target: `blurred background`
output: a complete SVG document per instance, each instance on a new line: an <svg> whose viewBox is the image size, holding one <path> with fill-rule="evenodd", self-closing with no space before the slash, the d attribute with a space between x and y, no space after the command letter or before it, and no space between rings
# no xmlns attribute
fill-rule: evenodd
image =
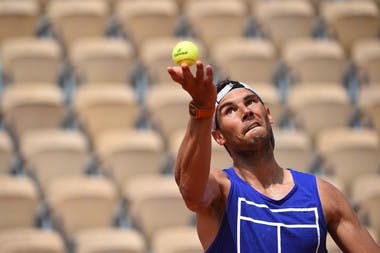
<svg viewBox="0 0 380 253"><path fill-rule="evenodd" d="M102 0L0 0L0 253L203 253L195 230L194 215L185 208L173 177L175 158L187 124L189 96L172 81L166 71L166 66L172 66L171 53L173 46L181 40L190 40L197 44L201 61L212 65L215 71L215 82L227 78L248 83L260 93L273 116L276 144L275 155L281 166L315 174L330 182L344 193L359 217L376 241L380 242L380 27L379 0ZM231 166L231 161L224 148L213 143L212 167L220 169ZM328 236L328 252L341 252Z"/></svg>

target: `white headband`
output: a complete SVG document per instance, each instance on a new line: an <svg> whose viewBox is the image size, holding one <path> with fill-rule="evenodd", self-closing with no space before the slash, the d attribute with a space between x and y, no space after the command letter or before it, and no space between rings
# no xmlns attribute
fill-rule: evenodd
<svg viewBox="0 0 380 253"><path fill-rule="evenodd" d="M229 82L224 88L218 92L216 101L215 106L216 109L215 110L213 118L213 129L216 129L216 118L217 108L220 102L232 89L237 88L243 88L251 91L256 95L257 95L260 100L262 101L261 97L258 94L255 90L246 84L241 82L237 83L233 83Z"/></svg>

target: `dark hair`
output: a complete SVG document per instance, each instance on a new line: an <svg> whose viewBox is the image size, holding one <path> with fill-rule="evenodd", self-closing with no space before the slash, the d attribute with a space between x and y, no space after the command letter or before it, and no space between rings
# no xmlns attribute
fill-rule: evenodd
<svg viewBox="0 0 380 253"><path fill-rule="evenodd" d="M232 80L226 79L219 81L216 85L217 89L217 93L218 93L227 85L231 83L232 84L237 86L241 86L240 82Z"/></svg>

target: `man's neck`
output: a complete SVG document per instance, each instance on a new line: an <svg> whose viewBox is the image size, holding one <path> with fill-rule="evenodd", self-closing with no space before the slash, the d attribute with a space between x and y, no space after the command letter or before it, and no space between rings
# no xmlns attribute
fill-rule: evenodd
<svg viewBox="0 0 380 253"><path fill-rule="evenodd" d="M264 189L269 187L274 184L281 184L284 179L284 171L277 163L274 158L273 150L265 150L264 152L260 152L242 153L234 155L234 166L236 169L238 174L249 184L264 188Z"/></svg>

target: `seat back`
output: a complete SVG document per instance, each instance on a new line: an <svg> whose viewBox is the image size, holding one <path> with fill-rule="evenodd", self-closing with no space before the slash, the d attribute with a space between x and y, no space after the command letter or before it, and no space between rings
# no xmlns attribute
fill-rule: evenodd
<svg viewBox="0 0 380 253"><path fill-rule="evenodd" d="M1 175L0 178L0 225L0 230L6 229L32 227L34 224L37 210L38 202L38 195L36 187L30 179L26 177L16 177L8 175Z"/></svg>
<svg viewBox="0 0 380 253"><path fill-rule="evenodd" d="M57 232L32 228L14 229L0 232L0 251L3 253L26 253L24 252L33 253L65 253L66 249L64 243L62 239Z"/></svg>
<svg viewBox="0 0 380 253"><path fill-rule="evenodd" d="M151 39L163 37L174 37L177 19L179 14L177 5L172 1L165 0L151 1L144 0L142 1L120 1L117 8L116 15L123 31L127 36L131 38L135 46L139 49L141 44Z"/></svg>
<svg viewBox="0 0 380 253"><path fill-rule="evenodd" d="M347 53L349 53L352 47L353 43L360 39L369 38L374 38L377 36L379 29L379 12L375 3L371 1L349 1L337 2L331 1L329 2L325 2L321 7L321 14L328 28L331 37L337 38Z"/></svg>
<svg viewBox="0 0 380 253"><path fill-rule="evenodd" d="M207 49L211 49L214 43L223 39L234 38L243 36L246 28L246 21L247 15L244 3L241 1L226 1L208 0L206 1L189 1L185 7L185 15L192 29L195 33L205 44Z"/></svg>
<svg viewBox="0 0 380 253"><path fill-rule="evenodd" d="M25 0L27 1L21 0L23 1L0 1L0 45L5 40L10 38L21 37L33 37L35 33L37 27L38 15L38 7L37 2Z"/></svg>
<svg viewBox="0 0 380 253"><path fill-rule="evenodd" d="M47 9L47 14L52 24L53 31L63 44L66 49L70 48L71 44L76 40L82 38L101 37L105 34L108 17L108 11L106 3L103 1L96 0L92 1L64 1L57 0L49 2Z"/></svg>
<svg viewBox="0 0 380 253"><path fill-rule="evenodd" d="M74 103L75 111L79 121L90 136L92 140L96 139L96 136L102 132L114 129L126 129L133 128L137 121L139 114L137 103L133 90L128 86L124 84L116 85L92 85L88 84L82 86L78 89L74 99Z"/></svg>
<svg viewBox="0 0 380 253"><path fill-rule="evenodd" d="M2 46L2 59L4 66L4 73L7 82L17 83L28 82L41 82L56 83L58 79L62 62L61 59L61 54L59 46L54 40L47 39L25 38L9 39L4 42Z"/></svg>
<svg viewBox="0 0 380 253"><path fill-rule="evenodd" d="M141 253L145 253L147 246L142 235L134 229L125 229L103 228L98 229L94 229L83 231L78 233L75 238L76 246L76 253Z"/></svg>
<svg viewBox="0 0 380 253"><path fill-rule="evenodd" d="M58 179L51 183L47 192L47 202L52 211L53 222L64 234L67 238L71 238L76 233L82 230L105 227L111 227L113 223L116 206L116 189L110 181L101 177L91 177L83 176L81 177L67 177Z"/></svg>
<svg viewBox="0 0 380 253"><path fill-rule="evenodd" d="M301 86L294 87L289 96L289 104L292 114L293 119L298 127L302 127L313 140L320 130L331 128L347 126L352 116L353 111L346 92L342 86L334 85L335 86L329 85L326 86L322 85L303 85Z"/></svg>
<svg viewBox="0 0 380 253"><path fill-rule="evenodd" d="M4 92L2 101L5 125L18 136L25 133L30 130L37 129L59 128L65 120L65 109L63 103L63 95L57 86L49 84L37 83L33 84L29 83L10 85Z"/></svg>
<svg viewBox="0 0 380 253"><path fill-rule="evenodd" d="M380 67L380 43L378 39L369 39L367 40L359 41L353 46L352 53L352 57L355 64L358 69L359 76L361 84L370 83L380 83L380 74L378 70Z"/></svg>
<svg viewBox="0 0 380 253"><path fill-rule="evenodd" d="M44 192L47 190L49 184L56 179L69 176L84 174L85 170L88 165L89 159L89 155L86 138L79 132L63 130L64 129L51 129L47 130L37 130L26 133L20 140L21 146L21 153L28 171L34 175Z"/></svg>
<svg viewBox="0 0 380 253"><path fill-rule="evenodd" d="M10 171L13 160L13 145L10 137L6 132L2 131L1 133L0 131L0 174L6 174Z"/></svg>
<svg viewBox="0 0 380 253"><path fill-rule="evenodd" d="M161 171L163 163L164 147L161 137L158 133L148 130L120 130L118 131L109 131L99 136L95 143L95 148L103 171L115 180L119 190L123 189L123 185L128 183L129 180L139 175L154 174L159 174Z"/></svg>
<svg viewBox="0 0 380 253"><path fill-rule="evenodd" d="M376 175L380 164L379 155L379 146L376 134L373 130L360 129L342 128L340 129L334 129L322 131L319 137L318 135L317 146L319 151L325 161L325 167L331 167L332 171L335 175L343 184L346 192L350 195L354 179L361 175L371 174L372 175Z"/></svg>
<svg viewBox="0 0 380 253"><path fill-rule="evenodd" d="M264 35L273 40L274 43L280 50L284 44L294 39L307 37L311 37L313 28L314 12L312 5L307 1L294 0L290 1L261 1L256 4L252 14L259 24Z"/></svg>
<svg viewBox="0 0 380 253"><path fill-rule="evenodd" d="M171 134L178 130L186 128L189 117L188 116L188 104L190 100L190 96L186 93L179 87L174 85L175 86L153 86L149 91L147 98L147 106L150 120L162 133L165 139L168 140Z"/></svg>
<svg viewBox="0 0 380 253"><path fill-rule="evenodd" d="M75 72L80 83L109 82L121 83L130 82L133 67L134 55L134 50L131 44L123 40L100 38L92 39L84 39L78 40L74 43L72 45L70 52L70 59L73 65Z"/></svg>
<svg viewBox="0 0 380 253"><path fill-rule="evenodd" d="M140 229L141 229L149 242L154 237L156 233L162 229L171 227L182 226L190 224L192 218L192 214L186 207L180 194L174 178L160 175L153 175L149 176L142 176L129 181L129 184L125 185L124 192L124 196L128 202L128 211L133 223Z"/></svg>
<svg viewBox="0 0 380 253"><path fill-rule="evenodd" d="M277 161L282 167L291 168L300 171L306 172L310 172L310 170L314 156L311 139L305 132L301 131L283 130L277 129L274 131L275 141L275 148L274 153Z"/></svg>
<svg viewBox="0 0 380 253"><path fill-rule="evenodd" d="M341 83L344 75L347 63L345 58L345 54L343 49L338 42L330 40L304 39L297 39L286 44L283 51L283 58L291 77L293 83L324 82L330 82Z"/></svg>
<svg viewBox="0 0 380 253"><path fill-rule="evenodd" d="M277 55L274 46L270 41L253 39L248 39L238 38L240 39L227 40L223 40L215 44L211 51L211 55L215 62L215 64L220 72L219 76L223 79L223 77L228 77L232 79L238 79L243 82L249 81L263 83L270 83L274 81L275 68L277 61Z"/></svg>
<svg viewBox="0 0 380 253"><path fill-rule="evenodd" d="M185 226L187 227L182 227L165 229L157 234L153 240L152 247L156 253L200 253L204 252L204 251L198 237L197 232L195 227L189 226Z"/></svg>

